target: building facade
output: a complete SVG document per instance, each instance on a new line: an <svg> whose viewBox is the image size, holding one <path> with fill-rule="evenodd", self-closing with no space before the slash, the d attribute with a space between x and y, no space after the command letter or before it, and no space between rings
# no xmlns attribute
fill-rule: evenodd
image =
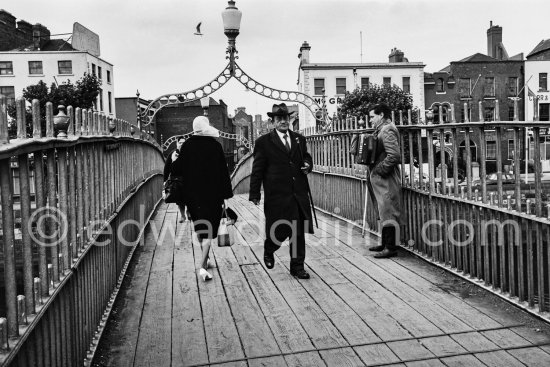
<svg viewBox="0 0 550 367"><path fill-rule="evenodd" d="M502 42L502 28L491 23L487 33L487 55L477 53L458 61L451 62L449 66L437 72L425 74L424 82L425 96L425 109L433 112L434 123L446 123L451 122L451 106L454 107L455 120L459 122L472 121L510 121L517 120L521 121L525 120L524 107L525 103L522 97L522 87L525 83L523 54L509 57ZM492 130L486 130L486 165L488 173L495 172L497 155L502 157L505 168L510 166L515 154L523 154L523 149L519 152L514 149L512 136L508 133L504 134L501 142L502 152L497 152L496 132ZM457 141L459 148L458 152L459 170L464 171L466 163L466 143L463 136L459 136ZM471 134L470 139L470 145L472 161L478 164L480 155L479 149L480 143L478 134ZM453 151L446 149L446 164L450 169ZM450 148L454 143L447 140L447 144Z"/></svg>
<svg viewBox="0 0 550 367"><path fill-rule="evenodd" d="M37 83L41 80L49 86L53 83L61 84L68 81L74 83L86 73L96 75L102 82L101 92L95 102L94 109L113 117L117 116L114 98L114 76L112 64L100 58L98 53L92 53L88 50L78 50L64 40L50 38L50 32L45 26L38 24L32 26L24 21L15 22L15 17L4 10L0 10L0 94L8 98L8 103L12 103L14 99L21 96L24 88ZM73 38L78 36L73 33Z"/></svg>
<svg viewBox="0 0 550 367"><path fill-rule="evenodd" d="M315 63L311 61L310 56L311 46L305 41L300 48L300 64L298 86L299 91L311 96L320 105L324 94L328 114L332 116L336 112L344 97L346 92L350 92L358 88L364 88L371 84L383 85L384 84L397 85L413 97L413 105L420 108L424 107L424 64L420 62L409 62L401 51L396 49L391 50L388 63ZM305 106L300 105L299 112L300 129L315 126L315 118Z"/></svg>

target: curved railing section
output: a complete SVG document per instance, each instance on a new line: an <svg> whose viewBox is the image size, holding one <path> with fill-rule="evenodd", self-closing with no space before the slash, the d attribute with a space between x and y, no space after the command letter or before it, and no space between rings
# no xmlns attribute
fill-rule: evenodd
<svg viewBox="0 0 550 367"><path fill-rule="evenodd" d="M254 153L250 152L242 157L236 166L231 176L231 182L234 195L249 193L250 177L252 170L253 158L253 154Z"/></svg>
<svg viewBox="0 0 550 367"><path fill-rule="evenodd" d="M130 258L140 239L148 218L160 200L163 182L162 172L164 161L161 148L152 138L121 119L109 119L104 114L68 107L68 129L61 113L54 117L51 102L46 105L45 133L43 129L39 101L32 101L32 129L27 126L24 99L16 100L17 139L8 139L8 121L5 99L0 99L0 198L1 203L0 250L0 282L5 291L0 312L0 366L36 365L79 366L92 354L102 326L106 320Z"/></svg>

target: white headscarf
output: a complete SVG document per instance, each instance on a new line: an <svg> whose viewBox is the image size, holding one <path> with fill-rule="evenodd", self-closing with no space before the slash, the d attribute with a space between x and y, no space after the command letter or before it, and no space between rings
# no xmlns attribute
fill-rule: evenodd
<svg viewBox="0 0 550 367"><path fill-rule="evenodd" d="M193 131L194 135L203 136L216 137L216 138L220 136L220 131L215 128L209 124L209 119L205 116L197 116L193 121Z"/></svg>

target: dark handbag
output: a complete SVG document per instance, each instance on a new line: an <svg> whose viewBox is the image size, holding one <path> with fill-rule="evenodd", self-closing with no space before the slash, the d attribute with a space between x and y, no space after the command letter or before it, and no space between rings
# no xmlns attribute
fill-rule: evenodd
<svg viewBox="0 0 550 367"><path fill-rule="evenodd" d="M229 207L226 207L223 212L222 214L222 218L226 218L233 222L234 223L237 221L238 217L237 213Z"/></svg>
<svg viewBox="0 0 550 367"><path fill-rule="evenodd" d="M358 149L356 157L356 163L366 165L373 165L376 161L377 156L378 140L376 135L370 134L360 134L358 141Z"/></svg>
<svg viewBox="0 0 550 367"><path fill-rule="evenodd" d="M183 203L183 192L184 190L183 185L183 181L181 177L173 177L170 175L164 185L164 190L165 196L164 201L167 203Z"/></svg>

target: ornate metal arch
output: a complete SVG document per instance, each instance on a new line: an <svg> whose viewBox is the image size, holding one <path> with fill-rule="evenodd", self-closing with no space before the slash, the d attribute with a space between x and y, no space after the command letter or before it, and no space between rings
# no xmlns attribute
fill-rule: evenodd
<svg viewBox="0 0 550 367"><path fill-rule="evenodd" d="M299 103L306 107L312 114L316 120L320 120L322 126L326 127L330 126L330 117L326 113L326 109L305 93L293 91L285 91L269 87L252 78L235 63L235 67L231 68L231 63L228 63L224 70L214 79L208 83L200 87L190 91L178 93L166 94L158 97L149 104L144 112L139 117L139 121L143 127L151 123L158 110L169 105L177 104L194 101L210 95L219 89L229 81L233 77L248 89L264 97L276 100L287 102ZM322 111L322 118L318 119L315 112L319 110Z"/></svg>
<svg viewBox="0 0 550 367"><path fill-rule="evenodd" d="M228 133L220 131L220 137L226 139L234 140L238 141L249 150L252 150L252 145L248 139L241 135ZM172 143L176 141L181 137L188 139L194 133L192 132L186 134L180 135L175 135L166 140L161 146L164 152Z"/></svg>

